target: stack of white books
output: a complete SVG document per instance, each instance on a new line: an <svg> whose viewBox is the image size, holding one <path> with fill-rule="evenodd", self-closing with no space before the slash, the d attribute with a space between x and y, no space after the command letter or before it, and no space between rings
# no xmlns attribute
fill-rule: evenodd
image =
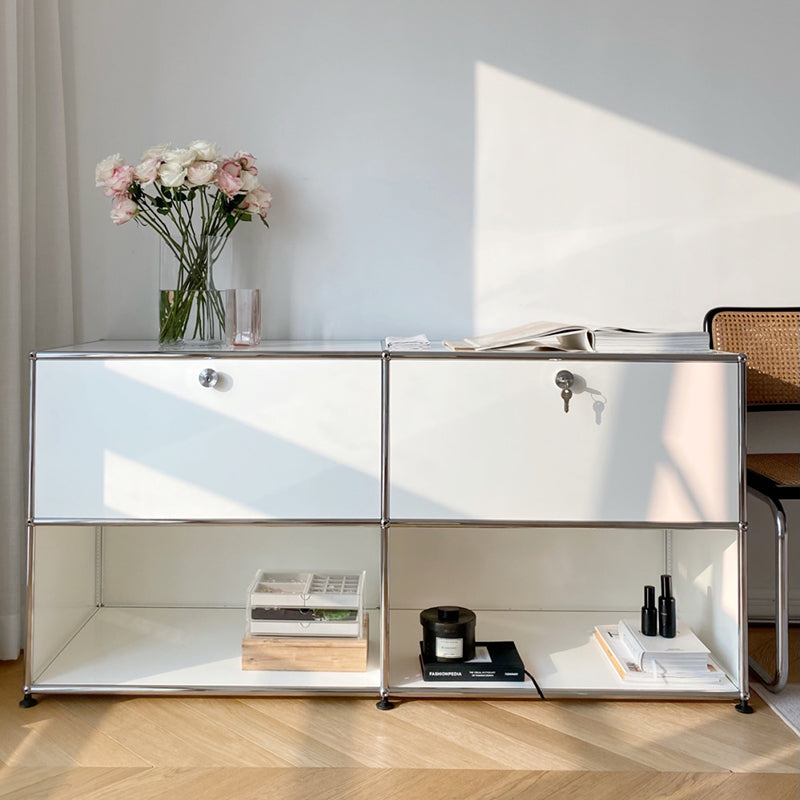
<svg viewBox="0 0 800 800"><path fill-rule="evenodd" d="M617 625L597 625L594 634L605 654L621 678L656 687L720 684L726 677L725 673L713 659L708 649L686 625L678 620L675 638L645 636L640 632L638 619L621 619Z"/></svg>

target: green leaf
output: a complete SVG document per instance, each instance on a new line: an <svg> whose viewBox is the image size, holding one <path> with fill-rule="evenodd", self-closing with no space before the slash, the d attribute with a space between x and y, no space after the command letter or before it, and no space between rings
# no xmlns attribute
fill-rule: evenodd
<svg viewBox="0 0 800 800"><path fill-rule="evenodd" d="M168 208L157 208L157 213L164 215L166 215L170 212Z"/></svg>
<svg viewBox="0 0 800 800"><path fill-rule="evenodd" d="M236 218L232 214L228 214L225 219L225 221L229 229L232 230L235 226L237 222Z"/></svg>

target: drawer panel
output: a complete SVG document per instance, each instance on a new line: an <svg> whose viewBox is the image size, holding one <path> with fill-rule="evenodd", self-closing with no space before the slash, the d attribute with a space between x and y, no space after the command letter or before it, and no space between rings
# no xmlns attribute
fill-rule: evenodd
<svg viewBox="0 0 800 800"><path fill-rule="evenodd" d="M736 522L739 517L739 474L738 365L734 362L696 361L657 362L588 360L456 359L405 358L390 361L390 518L602 522ZM563 368L575 374L574 394L566 414L554 376Z"/></svg>
<svg viewBox="0 0 800 800"><path fill-rule="evenodd" d="M380 519L381 364L379 359L305 358L165 358L39 359L35 367L34 450L34 514L37 519ZM215 387L202 387L197 376L208 367L220 376Z"/></svg>

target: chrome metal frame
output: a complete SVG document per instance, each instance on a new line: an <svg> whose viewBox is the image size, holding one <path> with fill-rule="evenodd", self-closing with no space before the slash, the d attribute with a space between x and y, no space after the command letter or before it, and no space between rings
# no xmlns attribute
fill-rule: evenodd
<svg viewBox="0 0 800 800"><path fill-rule="evenodd" d="M771 675L753 658L749 658L749 666L768 690L776 693L785 688L788 678L789 647L788 638L789 633L788 568L788 534L785 511L780 499L772 497L749 485L746 490L753 496L767 504L771 511L775 533L775 587L776 593L774 622L776 643L775 647L776 663L774 671Z"/></svg>
<svg viewBox="0 0 800 800"><path fill-rule="evenodd" d="M381 400L381 416L382 420L381 437L381 527L380 570L381 592L380 598L381 624L380 655L380 696L379 707L386 709L391 707L389 700L389 671L390 641L389 637L390 619L389 611L390 607L389 536L390 532L389 515L389 383L390 379L388 354L383 352L381 367L382 389Z"/></svg>
<svg viewBox="0 0 800 800"><path fill-rule="evenodd" d="M35 466L34 447L34 427L36 390L36 354L31 352L29 365L30 385L28 435L27 509L26 541L27 545L27 563L26 567L27 583L26 642L25 648L23 693L26 697L30 697L32 682L32 670L34 595L35 568L34 559L35 554L34 541L35 532L33 523L34 495L34 470Z"/></svg>
<svg viewBox="0 0 800 800"><path fill-rule="evenodd" d="M31 354L31 384L29 437L28 502L28 584L27 639L25 659L25 693L140 694L145 693L211 695L259 694L297 696L328 694L359 696L375 694L373 688L347 687L288 688L284 687L92 686L34 685L31 673L32 660L35 568L35 527L39 525L84 525L109 526L178 525L196 524L211 525L305 526L380 525L380 668L379 691L383 707L390 707L389 695L451 697L487 696L516 698L537 696L531 686L517 690L491 689L483 685L455 691L442 686L413 690L390 686L389 659L390 589L389 540L391 527L550 528L651 529L681 529L737 530L739 569L739 689L731 692L687 691L677 694L651 690L632 693L581 691L578 695L595 699L673 699L677 696L702 699L724 699L738 696L743 705L748 701L746 599L747 583L745 493L745 457L744 358L738 355L718 353L676 354L519 353L501 352L459 353L444 351L333 350L327 351L260 350L250 351L207 350L119 352L99 350L90 352L52 351ZM669 523L563 521L391 519L389 481L390 412L389 405L390 360L397 358L465 359L571 361L636 361L659 362L692 361L739 361L740 499L739 522ZM381 480L380 519L107 519L35 519L34 512L35 369L37 358L58 359L265 358L374 358L381 357ZM549 697L575 697L575 692L551 691Z"/></svg>
<svg viewBox="0 0 800 800"><path fill-rule="evenodd" d="M736 358L738 365L738 421L739 433L738 472L739 525L738 534L739 590L738 614L739 618L739 653L740 699L739 710L746 711L750 697L748 663L749 652L748 631L748 615L747 606L748 596L747 537L748 527L746 511L746 447L747 427L746 404L746 357L737 353Z"/></svg>

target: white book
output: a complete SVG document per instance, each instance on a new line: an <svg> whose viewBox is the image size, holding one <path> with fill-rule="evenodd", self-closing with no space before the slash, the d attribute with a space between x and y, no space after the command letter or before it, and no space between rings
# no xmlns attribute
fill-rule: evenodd
<svg viewBox="0 0 800 800"><path fill-rule="evenodd" d="M676 626L676 636L671 638L656 636L646 636L641 633L638 619L621 619L618 624L620 638L637 663L643 670L653 672L686 673L701 672L707 667L709 650L691 630L688 626L678 620Z"/></svg>
<svg viewBox="0 0 800 800"><path fill-rule="evenodd" d="M593 349L592 331L586 327L546 321L539 321L498 332L456 340L445 340L444 345L452 350L481 351L499 349L526 350L589 351Z"/></svg>

